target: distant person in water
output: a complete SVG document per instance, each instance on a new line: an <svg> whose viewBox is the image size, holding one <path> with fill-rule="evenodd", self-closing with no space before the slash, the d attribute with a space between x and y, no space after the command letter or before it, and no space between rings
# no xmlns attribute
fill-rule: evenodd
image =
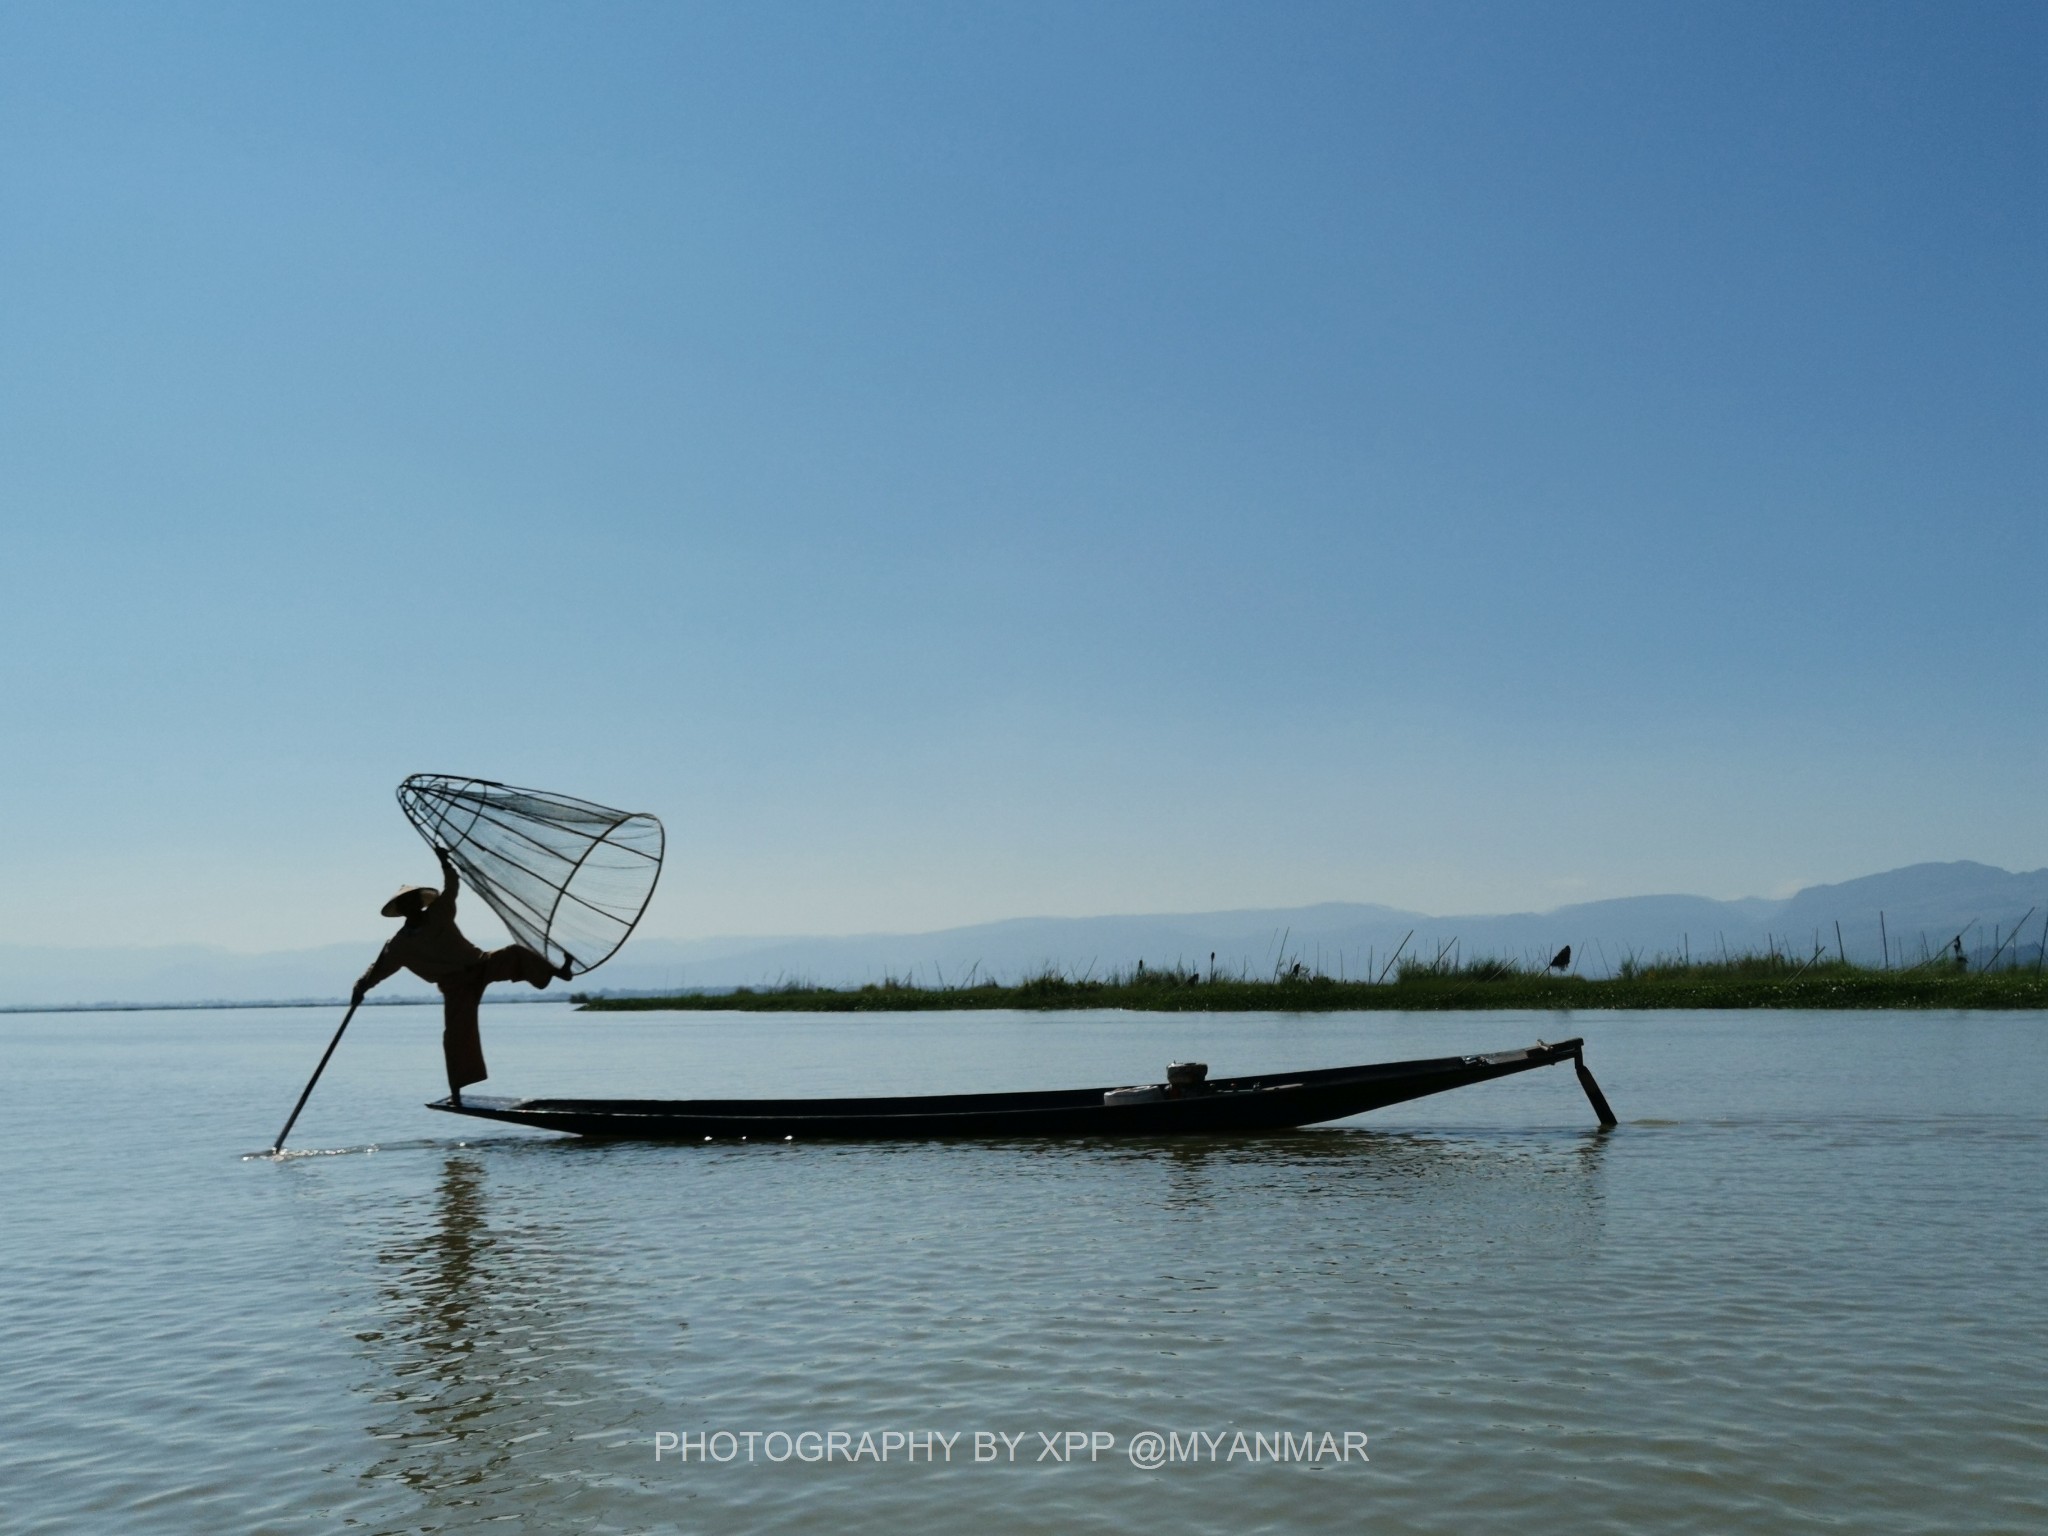
<svg viewBox="0 0 2048 1536"><path fill-rule="evenodd" d="M354 986L351 1002L358 1005L370 990L403 968L440 989L444 999L443 1045L451 1100L459 1105L461 1089L488 1076L480 1040L479 1005L486 988L491 982L522 980L539 989L570 975L568 961L557 969L529 948L514 944L486 953L464 936L456 924L456 901L461 881L445 852L437 850L443 881L441 888L406 886L382 907L382 916L405 919L403 924Z"/></svg>

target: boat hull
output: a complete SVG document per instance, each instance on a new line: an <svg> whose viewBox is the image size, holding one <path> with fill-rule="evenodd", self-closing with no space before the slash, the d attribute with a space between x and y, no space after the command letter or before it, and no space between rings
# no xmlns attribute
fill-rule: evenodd
<svg viewBox="0 0 2048 1536"><path fill-rule="evenodd" d="M1582 1042L1577 1039L1514 1051L1218 1080L1197 1091L1145 1103L1104 1104L1105 1088L1019 1093L851 1099L670 1101L466 1096L459 1105L444 1099L426 1106L444 1112L610 1140L885 1140L955 1137L1126 1136L1208 1135L1285 1130L1334 1120L1567 1060L1578 1064Z"/></svg>

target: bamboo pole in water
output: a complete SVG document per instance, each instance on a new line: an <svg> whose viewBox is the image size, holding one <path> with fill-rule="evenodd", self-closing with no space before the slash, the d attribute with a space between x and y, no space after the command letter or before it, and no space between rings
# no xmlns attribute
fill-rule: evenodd
<svg viewBox="0 0 2048 1536"><path fill-rule="evenodd" d="M1575 1054L1573 1060L1576 1075L1603 1129L1615 1127L1618 1122L1607 1100L1584 1063L1581 1055Z"/></svg>
<svg viewBox="0 0 2048 1536"><path fill-rule="evenodd" d="M360 998L352 1000L341 1022L278 1136L271 1150L273 1154L280 1152L286 1139L340 1041L360 1003Z"/></svg>

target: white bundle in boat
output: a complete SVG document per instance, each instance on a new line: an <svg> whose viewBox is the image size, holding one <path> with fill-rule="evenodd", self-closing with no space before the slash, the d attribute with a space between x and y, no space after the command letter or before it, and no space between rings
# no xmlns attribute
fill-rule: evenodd
<svg viewBox="0 0 2048 1536"><path fill-rule="evenodd" d="M1104 1094L1104 1105L1112 1107L1165 1101L1168 1092L1163 1086L1151 1085L1108 1090Z"/></svg>
<svg viewBox="0 0 2048 1536"><path fill-rule="evenodd" d="M1208 1068L1205 1062L1173 1062L1167 1068L1167 1084L1135 1086L1104 1091L1104 1104L1109 1107L1157 1102L1205 1091Z"/></svg>

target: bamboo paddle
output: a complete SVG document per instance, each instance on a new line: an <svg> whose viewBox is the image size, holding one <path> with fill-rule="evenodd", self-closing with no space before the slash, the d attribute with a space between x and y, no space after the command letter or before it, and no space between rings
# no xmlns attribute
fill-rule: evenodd
<svg viewBox="0 0 2048 1536"><path fill-rule="evenodd" d="M270 1151L273 1156L281 1152L285 1140L299 1116L361 1002L358 996L351 1003L334 1035Z"/></svg>

